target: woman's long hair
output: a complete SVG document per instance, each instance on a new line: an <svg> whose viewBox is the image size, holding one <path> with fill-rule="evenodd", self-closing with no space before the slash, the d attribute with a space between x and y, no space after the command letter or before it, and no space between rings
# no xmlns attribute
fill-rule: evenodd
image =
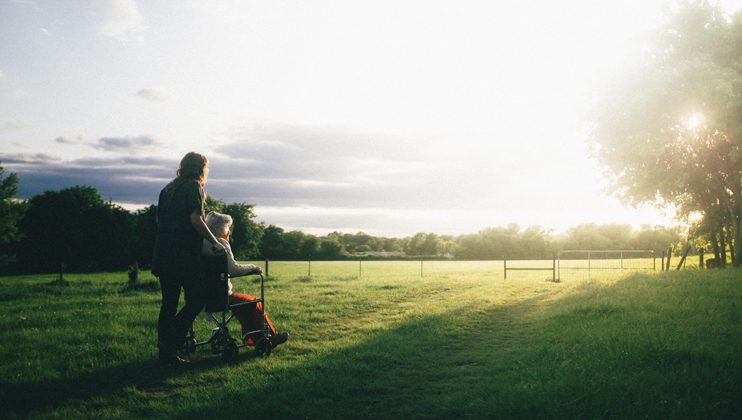
<svg viewBox="0 0 742 420"><path fill-rule="evenodd" d="M208 174L208 160L205 156L195 152L190 152L184 156L180 163L176 176L168 185L166 189L169 199L172 199L176 191L188 180L196 180L202 187L205 185Z"/></svg>

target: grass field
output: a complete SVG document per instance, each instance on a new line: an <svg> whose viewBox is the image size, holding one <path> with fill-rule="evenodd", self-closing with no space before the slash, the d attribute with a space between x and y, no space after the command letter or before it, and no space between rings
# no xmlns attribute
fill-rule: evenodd
<svg viewBox="0 0 742 420"><path fill-rule="evenodd" d="M295 274L271 263L271 277L266 279L266 306L276 329L290 331L292 339L265 358L243 348L237 358L228 361L201 348L186 366L161 369L156 360L156 322L160 296L153 278L146 274L137 287L128 286L126 273L64 275L69 285L51 284L52 275L0 278L0 418L144 418L395 419L487 418L548 419L648 418L700 419L740 418L742 402L742 272L734 269L591 276L588 280L551 282L551 272L511 272L504 282L500 268L463 263L453 271L429 266L391 275L382 264L333 273L313 265L311 277L297 265ZM252 278L234 280L236 291L257 294L258 283ZM195 321L200 338L209 332L209 325L200 318Z"/></svg>

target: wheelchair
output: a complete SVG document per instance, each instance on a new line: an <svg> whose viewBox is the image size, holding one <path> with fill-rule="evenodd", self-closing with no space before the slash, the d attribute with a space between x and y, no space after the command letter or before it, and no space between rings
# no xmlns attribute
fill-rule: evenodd
<svg viewBox="0 0 742 420"><path fill-rule="evenodd" d="M202 257L207 293L207 302L203 311L211 313L210 321L215 323L216 327L212 329L209 338L204 341L198 341L192 324L180 352L193 355L198 347L205 346L210 346L213 354L221 354L223 358L228 359L236 357L240 348L247 347L243 340L246 335L258 333L263 336L255 342L255 351L258 356L269 356L272 349L272 338L266 324L264 292L264 279L261 273L260 278L260 297L252 301L235 304L229 304L228 270L227 255L221 255L212 257ZM248 332L242 336L242 342L230 335L228 324L234 319L236 314L245 311L254 311L257 303L261 303L262 329Z"/></svg>

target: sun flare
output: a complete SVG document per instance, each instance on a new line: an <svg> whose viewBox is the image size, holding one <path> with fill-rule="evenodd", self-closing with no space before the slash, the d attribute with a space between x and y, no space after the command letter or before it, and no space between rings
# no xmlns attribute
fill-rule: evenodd
<svg viewBox="0 0 742 420"><path fill-rule="evenodd" d="M697 112L692 115L687 124L690 129L697 129L702 127L705 126L706 122L706 118L704 114L700 112Z"/></svg>

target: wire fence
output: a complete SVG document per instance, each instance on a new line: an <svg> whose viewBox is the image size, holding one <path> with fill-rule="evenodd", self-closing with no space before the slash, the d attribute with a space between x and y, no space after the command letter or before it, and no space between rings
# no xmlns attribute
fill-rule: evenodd
<svg viewBox="0 0 742 420"><path fill-rule="evenodd" d="M261 266L266 276L295 278L308 277L411 277L470 275L484 276L503 280L540 277L554 281L573 278L581 278L603 272L621 273L625 271L656 271L656 261L653 251L563 251L548 260L509 260L505 258L496 260L474 260L470 261L452 260L400 260L288 261L250 261L249 263Z"/></svg>
<svg viewBox="0 0 742 420"><path fill-rule="evenodd" d="M262 267L266 276L295 278L310 277L419 277L446 276L467 276L472 275L488 277L501 280L539 276L553 280L553 273L533 273L540 267L548 266L552 268L553 260L523 260L515 261L495 260L423 260L413 260L391 261L387 260L335 261L250 261L249 263ZM524 270L509 274L508 270ZM537 269L529 270L530 266Z"/></svg>
<svg viewBox="0 0 742 420"><path fill-rule="evenodd" d="M444 275L474 275L497 276L502 277L503 271L503 260L495 260L465 261L431 260L403 260L391 261L387 260L353 261L249 261L250 264L261 266L266 276L283 277L324 277L328 276L339 277L377 277L381 276L394 277L422 277Z"/></svg>
<svg viewBox="0 0 742 420"><path fill-rule="evenodd" d="M559 252L556 259L557 271L557 277L582 278L596 274L605 272L622 273L628 271L657 271L657 262L654 251L648 250L568 250Z"/></svg>

